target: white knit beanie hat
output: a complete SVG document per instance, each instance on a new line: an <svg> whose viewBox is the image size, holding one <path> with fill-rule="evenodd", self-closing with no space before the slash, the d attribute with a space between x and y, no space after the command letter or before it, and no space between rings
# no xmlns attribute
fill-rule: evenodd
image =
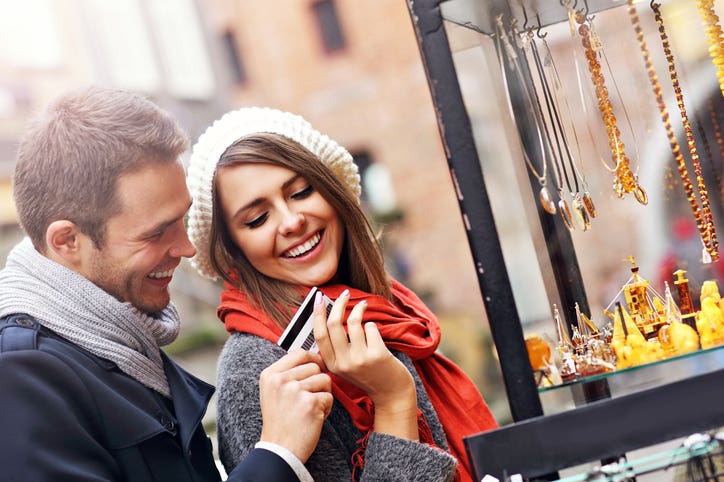
<svg viewBox="0 0 724 482"><path fill-rule="evenodd" d="M357 167L348 151L331 139L314 129L309 122L297 115L270 108L248 107L228 112L210 126L199 138L193 147L188 170L187 183L193 202L188 215L188 236L196 248L196 254L190 261L192 265L202 276L215 280L219 277L209 261L210 237L212 214L212 182L219 159L229 146L244 136L259 133L274 133L295 141L317 156L348 188L359 199L361 191L360 178Z"/></svg>

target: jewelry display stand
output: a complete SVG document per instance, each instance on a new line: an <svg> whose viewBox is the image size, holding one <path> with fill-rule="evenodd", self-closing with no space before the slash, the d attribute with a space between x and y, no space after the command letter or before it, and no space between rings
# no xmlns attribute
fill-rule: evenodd
<svg viewBox="0 0 724 482"><path fill-rule="evenodd" d="M591 314L583 276L569 225L537 197L545 183L545 159L538 149L542 127L540 114L531 113L531 93L536 87L527 84L511 62L499 62L501 39L495 40L498 19L504 19L505 26L517 23L522 30L534 24L539 28L568 22L563 0L407 0L437 116L452 180L455 187L497 355L513 422L498 429L466 438L466 446L478 480L489 474L501 480L516 473L530 480L557 480L562 469L589 462L618 460L627 452L724 426L724 368L720 364L693 376L667 380L645 388L633 388L626 393L613 395L608 382L619 375L580 380L563 388L570 391L575 407L547 415L528 357L518 302L504 251L490 193L486 186L486 170L495 165L498 149L477 132L464 96L455 55L457 46L450 44L449 29L468 29L478 38L489 70L497 70L500 77L487 97L507 100L508 110L500 119L517 131L520 147L509 154L520 166L531 189L521 197L537 207L532 211L545 246L540 267L549 283L548 300L557 303L571 333L576 321L576 309ZM626 0L589 0L584 6L589 14L611 9L627 10ZM640 186L632 184L626 202L645 204L654 193L635 192ZM597 232L596 219L590 219L591 229L577 236L605 236L606 232ZM644 71L640 96L650 96ZM721 196L716 194L707 200L720 210ZM596 176L603 177L609 173L597 171ZM579 1L576 8L583 9L584 1ZM637 38L629 24L631 37ZM471 83L469 73L463 81ZM691 410L684 409L696 400ZM628 142L627 150L635 150Z"/></svg>

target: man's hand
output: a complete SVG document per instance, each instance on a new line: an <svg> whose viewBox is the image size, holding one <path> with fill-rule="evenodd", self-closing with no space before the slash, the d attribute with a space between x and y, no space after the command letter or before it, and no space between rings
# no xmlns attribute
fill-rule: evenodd
<svg viewBox="0 0 724 482"><path fill-rule="evenodd" d="M322 361L319 356L301 349L296 349L262 371L260 378L260 399L263 422L263 426L260 440L277 444L286 448L304 463L313 452L319 439L323 422L331 410L333 399L331 392L331 378L321 371Z"/></svg>

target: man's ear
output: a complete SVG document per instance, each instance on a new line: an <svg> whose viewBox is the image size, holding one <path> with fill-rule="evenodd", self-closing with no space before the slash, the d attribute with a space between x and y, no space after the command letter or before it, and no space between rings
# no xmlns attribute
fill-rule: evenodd
<svg viewBox="0 0 724 482"><path fill-rule="evenodd" d="M82 244L89 241L76 224L68 220L58 220L51 223L46 230L46 256L51 259L59 263L72 269L77 269L81 264Z"/></svg>

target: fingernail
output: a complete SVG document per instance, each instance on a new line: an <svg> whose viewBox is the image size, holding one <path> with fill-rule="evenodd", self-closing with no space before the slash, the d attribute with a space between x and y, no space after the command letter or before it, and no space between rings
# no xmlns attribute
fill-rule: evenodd
<svg viewBox="0 0 724 482"><path fill-rule="evenodd" d="M367 300L363 300L358 304L365 305L366 307L367 303Z"/></svg>
<svg viewBox="0 0 724 482"><path fill-rule="evenodd" d="M318 291L318 292L315 293L315 305L321 305L322 303L322 293Z"/></svg>
<svg viewBox="0 0 724 482"><path fill-rule="evenodd" d="M344 297L349 295L349 291L350 290L346 289L340 294L340 297Z"/></svg>

